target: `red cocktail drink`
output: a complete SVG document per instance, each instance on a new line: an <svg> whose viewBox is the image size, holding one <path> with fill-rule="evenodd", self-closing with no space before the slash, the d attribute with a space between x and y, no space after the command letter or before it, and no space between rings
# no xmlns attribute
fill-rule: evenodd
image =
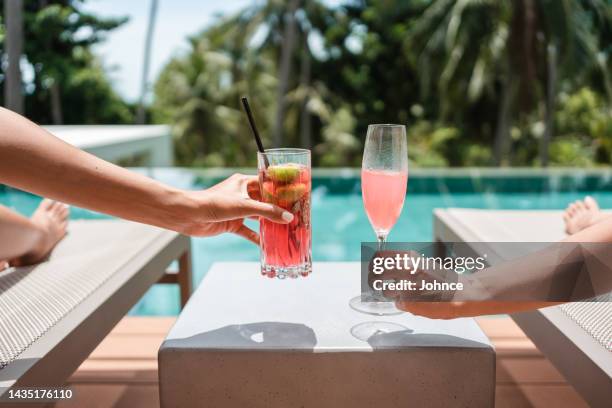
<svg viewBox="0 0 612 408"><path fill-rule="evenodd" d="M263 202L274 204L290 212L294 215L292 222L285 224L276 223L265 219L260 220L261 267L262 274L271 278L276 277L280 278L306 276L311 273L311 225L310 218L311 196L311 184L310 151L302 149L272 149L259 154L259 177ZM268 162L264 161L264 154Z"/></svg>

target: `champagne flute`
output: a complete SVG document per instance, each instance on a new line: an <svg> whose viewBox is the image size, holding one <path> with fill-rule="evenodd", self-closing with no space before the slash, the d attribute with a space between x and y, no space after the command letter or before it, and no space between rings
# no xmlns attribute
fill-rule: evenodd
<svg viewBox="0 0 612 408"><path fill-rule="evenodd" d="M361 175L362 195L365 211L377 237L379 251L384 249L384 245L389 233L397 221L402 210L406 194L408 171L407 142L405 126L392 124L375 124L368 127L364 150ZM386 301L380 294L368 292L351 299L349 304L355 310L363 313L380 316L403 313L396 308L393 302ZM377 332L388 332L406 329L405 327L394 323L382 322L367 322L355 326L351 331L356 337L365 340Z"/></svg>

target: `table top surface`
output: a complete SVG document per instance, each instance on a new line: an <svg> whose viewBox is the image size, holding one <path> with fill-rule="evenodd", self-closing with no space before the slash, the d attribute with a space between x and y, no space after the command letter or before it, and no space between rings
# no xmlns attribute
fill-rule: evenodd
<svg viewBox="0 0 612 408"><path fill-rule="evenodd" d="M162 349L235 350L239 351L260 350L287 350L321 352L348 352L420 347L479 348L492 349L491 343L473 319L434 320L403 313L399 315L379 317L359 313L348 307L349 300L360 293L360 264L356 262L313 263L313 272L309 277L290 280L269 279L260 275L258 263L215 263L192 296L162 345ZM376 335L366 342L357 339L349 332L354 325L370 321L381 321L401 324L408 329L399 332Z"/></svg>

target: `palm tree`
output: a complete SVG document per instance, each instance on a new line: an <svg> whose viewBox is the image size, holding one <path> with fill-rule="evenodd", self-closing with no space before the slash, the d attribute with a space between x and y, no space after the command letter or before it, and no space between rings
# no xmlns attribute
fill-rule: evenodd
<svg viewBox="0 0 612 408"><path fill-rule="evenodd" d="M512 113L524 115L535 111L538 99L544 99L545 130L540 145L540 160L543 166L548 163L548 144L552 136L552 114L555 106L556 84L560 78L568 79L592 69L601 69L604 76L607 68L598 64L597 43L593 30L589 31L591 20L611 18L605 0L562 0L558 1L540 0L495 1L490 0L436 0L428 8L411 33L408 44L418 50L421 71L430 74L424 77L424 89L430 89L435 78L439 77L438 89L441 103L441 115L443 119L450 114L455 103L460 103L467 94L468 102L477 102L486 91L493 95L499 94L494 146L494 161L499 166L507 157ZM559 66L563 67L562 72L557 72Z"/></svg>
<svg viewBox="0 0 612 408"><path fill-rule="evenodd" d="M443 121L447 119L457 104L464 104L466 95L468 103L475 103L487 93L500 93L494 141L494 162L499 165L506 156L513 96L516 91L513 85L516 79L515 74L509 67L509 57L506 51L510 29L511 9L507 2L451 1L438 0L433 2L425 11L414 27L407 40L407 48L417 51L423 97L427 97L437 78L437 92L440 103L440 116Z"/></svg>
<svg viewBox="0 0 612 408"><path fill-rule="evenodd" d="M22 89L22 83L20 67L20 61L23 49L23 20L22 16L23 10L23 4L22 0L4 0L4 12L6 27L6 50L8 62L8 66L5 75L5 106L9 109L21 114L24 114L24 109Z"/></svg>
<svg viewBox="0 0 612 408"><path fill-rule="evenodd" d="M148 77L150 66L151 53L154 29L156 19L158 4L158 0L151 0L150 10L147 30L144 49L143 67L141 81L141 90L136 119L137 124L144 124L146 120L145 107L145 99L148 92Z"/></svg>
<svg viewBox="0 0 612 408"><path fill-rule="evenodd" d="M285 95L288 88L291 71L292 56L295 45L297 20L295 14L300 4L300 0L291 0L286 15L284 25L284 29L279 66L279 79L277 95L277 110L273 132L273 143L275 147L279 147L282 142L283 125L285 110Z"/></svg>
<svg viewBox="0 0 612 408"><path fill-rule="evenodd" d="M241 96L250 95L257 123L266 147L283 143L310 146L313 142L310 137L310 125L315 120L324 125L331 119L328 103L329 94L323 84L310 78L310 65L313 57L306 41L313 29L309 19L313 13L323 13L324 6L317 2L307 1L298 13L294 10L295 21L292 53L282 46L286 43L284 16L293 5L277 0L271 0L261 5L251 6L235 15L222 19L190 39L192 50L184 56L175 58L165 67L156 84L153 110L157 120L176 122L175 131L180 142L177 146L178 161L183 164L223 164L230 161L234 165L251 165L254 159L252 139L239 103ZM274 140L275 131L285 140ZM290 63L279 67L278 60ZM215 137L223 134L232 139Z"/></svg>
<svg viewBox="0 0 612 408"><path fill-rule="evenodd" d="M308 106L310 98L307 93L302 100L300 118L300 146L309 149L312 147L311 132L311 117ZM311 76L311 57L308 43L307 41L309 32L307 31L303 34L300 76L300 87L307 90L310 86Z"/></svg>
<svg viewBox="0 0 612 408"><path fill-rule="evenodd" d="M311 20L321 19L329 9L319 1L308 1L294 0L287 2L276 0L269 0L261 6L255 6L242 13L241 25L244 41L239 44L252 48L251 40L264 29L265 37L255 48L257 54L264 54L278 60L275 111L272 132L272 145L277 146L287 143L298 143L303 146L310 146L310 127L313 114L319 116L324 111L319 104L321 95L317 92L320 87L313 86L310 74L313 56L308 44L308 38L315 29ZM291 137L299 127L300 140Z"/></svg>

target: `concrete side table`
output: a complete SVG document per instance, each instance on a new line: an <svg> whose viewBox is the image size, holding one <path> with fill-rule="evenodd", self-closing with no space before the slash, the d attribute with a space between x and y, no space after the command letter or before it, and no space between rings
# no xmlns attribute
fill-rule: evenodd
<svg viewBox="0 0 612 408"><path fill-rule="evenodd" d="M312 276L293 280L274 280L260 276L258 263L215 263L194 294L161 347L159 354L160 398L162 407L337 407L489 407L494 405L495 375L495 352L488 339L472 319L437 321L405 314L380 318L358 313L349 308L348 300L360 292L360 268L358 263L315 263ZM374 336L366 343L350 335L350 328L360 322L381 320L404 325L408 330Z"/></svg>

